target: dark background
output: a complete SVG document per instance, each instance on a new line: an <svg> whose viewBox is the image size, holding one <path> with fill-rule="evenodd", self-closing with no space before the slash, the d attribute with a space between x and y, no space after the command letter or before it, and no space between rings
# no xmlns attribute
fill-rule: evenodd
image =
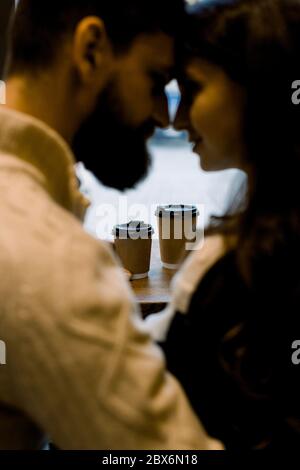
<svg viewBox="0 0 300 470"><path fill-rule="evenodd" d="M14 8L14 0L0 0L0 79L3 78L3 70L5 54L7 33L7 29L9 21L10 16L13 8Z"/></svg>

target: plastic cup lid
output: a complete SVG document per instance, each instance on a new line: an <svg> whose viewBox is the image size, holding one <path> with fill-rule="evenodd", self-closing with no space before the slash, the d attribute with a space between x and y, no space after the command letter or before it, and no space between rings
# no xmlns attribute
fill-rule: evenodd
<svg viewBox="0 0 300 470"><path fill-rule="evenodd" d="M114 227L112 232L115 237L120 237L120 236L137 238L139 235L143 236L147 235L151 235L155 232L154 231L151 225L147 224L142 221L130 221L129 223L125 224L119 224Z"/></svg>
<svg viewBox="0 0 300 470"><path fill-rule="evenodd" d="M199 211L196 206L190 205L178 205L175 204L171 205L166 205L158 206L155 213L156 216L161 218L163 217L167 217L171 218L176 217L184 217L188 215L197 216L199 215Z"/></svg>

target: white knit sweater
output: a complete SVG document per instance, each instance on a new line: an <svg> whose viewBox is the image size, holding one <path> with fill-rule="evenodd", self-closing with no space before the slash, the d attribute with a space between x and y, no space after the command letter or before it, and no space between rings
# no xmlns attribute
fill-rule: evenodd
<svg viewBox="0 0 300 470"><path fill-rule="evenodd" d="M150 340L146 333L131 291L108 246L92 238L85 233L75 215L84 212L81 197L76 188L72 154L66 143L52 130L38 120L2 107L0 113L0 338L6 345L7 365L0 365L0 449L39 449L48 435L62 449L189 449L210 447L210 442L191 410L179 385L166 371L162 353Z"/></svg>

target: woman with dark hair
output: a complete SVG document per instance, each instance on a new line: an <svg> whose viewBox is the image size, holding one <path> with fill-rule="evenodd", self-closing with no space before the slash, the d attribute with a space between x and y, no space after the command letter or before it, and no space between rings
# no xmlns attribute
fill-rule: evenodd
<svg viewBox="0 0 300 470"><path fill-rule="evenodd" d="M211 435L223 441L227 449L248 449L294 447L300 443L300 370L292 361L294 341L300 338L300 123L299 108L292 103L292 82L300 77L300 2L295 0L203 0L191 13L188 38L181 53L183 61L179 79L183 98L176 120L176 128L187 128L196 153L200 155L201 165L206 171L230 168L240 168L247 172L249 184L245 210L240 213L220 220L207 231L204 247L190 255L174 282L174 295L171 304L163 314L148 321L160 325L156 337L163 344L169 368L182 383L195 409Z"/></svg>

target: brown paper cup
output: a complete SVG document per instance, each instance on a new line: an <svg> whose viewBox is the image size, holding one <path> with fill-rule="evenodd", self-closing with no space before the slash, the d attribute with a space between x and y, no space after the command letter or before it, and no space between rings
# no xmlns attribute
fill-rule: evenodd
<svg viewBox="0 0 300 470"><path fill-rule="evenodd" d="M151 226L138 221L134 221L127 224L123 224L115 226L113 232L115 239L115 249L125 269L126 269L132 273L131 279L141 279L147 277L150 268L150 264L152 243L152 238L153 230Z"/></svg>
<svg viewBox="0 0 300 470"><path fill-rule="evenodd" d="M196 239L196 229L199 212L195 206L179 205L168 205L166 206L159 206L156 211L158 222L160 249L162 263L164 268L175 270L179 267L183 259L189 253L185 246L189 243L193 243Z"/></svg>

